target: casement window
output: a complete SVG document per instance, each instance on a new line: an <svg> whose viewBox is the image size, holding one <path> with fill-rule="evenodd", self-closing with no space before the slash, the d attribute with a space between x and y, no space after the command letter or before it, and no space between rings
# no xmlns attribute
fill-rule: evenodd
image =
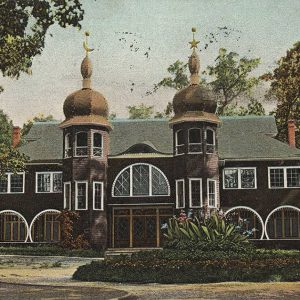
<svg viewBox="0 0 300 300"><path fill-rule="evenodd" d="M269 188L300 188L300 167L296 166L297 167L269 167L268 170L269 184Z"/></svg>
<svg viewBox="0 0 300 300"><path fill-rule="evenodd" d="M201 129L199 128L192 128L188 130L188 152L191 153L202 153L202 142Z"/></svg>
<svg viewBox="0 0 300 300"><path fill-rule="evenodd" d="M1 241L10 242L16 241L21 242L19 241L24 241L26 238L26 226L23 220L18 215L10 213L6 213L2 215L1 214L0 219L1 228L0 237Z"/></svg>
<svg viewBox="0 0 300 300"><path fill-rule="evenodd" d="M200 178L189 178L189 202L190 208L198 208L202 207L202 179Z"/></svg>
<svg viewBox="0 0 300 300"><path fill-rule="evenodd" d="M65 158L68 158L72 156L72 149L71 134L69 133L65 135Z"/></svg>
<svg viewBox="0 0 300 300"><path fill-rule="evenodd" d="M17 174L11 173L7 173L2 177L0 179L0 193L24 193L25 189L25 173L15 173Z"/></svg>
<svg viewBox="0 0 300 300"><path fill-rule="evenodd" d="M176 207L177 209L181 208L185 208L185 183L184 179L178 179L180 180L176 180Z"/></svg>
<svg viewBox="0 0 300 300"><path fill-rule="evenodd" d="M175 134L175 154L177 155L184 154L185 139L184 138L184 131L182 130L177 130Z"/></svg>
<svg viewBox="0 0 300 300"><path fill-rule="evenodd" d="M148 164L134 164L128 167L127 167L120 172L117 176L113 184L112 191L112 196L116 197L149 196L166 196L170 195L170 189L169 184L167 178L163 172L156 167L152 165Z"/></svg>
<svg viewBox="0 0 300 300"><path fill-rule="evenodd" d="M216 207L217 205L217 180L207 179L207 192L208 206L211 207Z"/></svg>
<svg viewBox="0 0 300 300"><path fill-rule="evenodd" d="M96 210L104 210L104 197L103 182L93 182L93 209Z"/></svg>
<svg viewBox="0 0 300 300"><path fill-rule="evenodd" d="M88 182L86 181L76 181L75 184L75 210L87 210L88 208Z"/></svg>
<svg viewBox="0 0 300 300"><path fill-rule="evenodd" d="M87 156L88 154L88 133L86 132L77 132L75 138L75 156Z"/></svg>
<svg viewBox="0 0 300 300"><path fill-rule="evenodd" d="M223 188L226 189L256 189L257 187L256 170L256 168L225 168L223 171Z"/></svg>
<svg viewBox="0 0 300 300"><path fill-rule="evenodd" d="M212 129L208 128L206 131L206 153L210 154L215 152L215 131Z"/></svg>
<svg viewBox="0 0 300 300"><path fill-rule="evenodd" d="M92 134L93 140L92 144L93 146L92 152L93 156L100 157L104 156L103 155L103 137L101 133L97 132L93 132Z"/></svg>
<svg viewBox="0 0 300 300"><path fill-rule="evenodd" d="M71 182L65 182L64 185L64 209L71 210Z"/></svg>
<svg viewBox="0 0 300 300"><path fill-rule="evenodd" d="M61 193L62 191L62 172L36 172L36 193Z"/></svg>

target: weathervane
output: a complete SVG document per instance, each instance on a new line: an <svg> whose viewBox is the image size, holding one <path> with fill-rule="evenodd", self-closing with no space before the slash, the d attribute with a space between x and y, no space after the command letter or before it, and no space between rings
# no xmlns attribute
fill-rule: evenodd
<svg viewBox="0 0 300 300"><path fill-rule="evenodd" d="M94 49L88 47L88 38L90 34L88 31L85 31L85 41L83 43L83 48L84 48L86 52L86 56L88 56L88 53L93 51Z"/></svg>
<svg viewBox="0 0 300 300"><path fill-rule="evenodd" d="M193 40L190 42L188 43L192 46L190 48L194 50L196 49L194 48L198 48L197 46L199 43L199 41L196 41L194 35L196 31L196 28L194 27L192 28L193 36Z"/></svg>

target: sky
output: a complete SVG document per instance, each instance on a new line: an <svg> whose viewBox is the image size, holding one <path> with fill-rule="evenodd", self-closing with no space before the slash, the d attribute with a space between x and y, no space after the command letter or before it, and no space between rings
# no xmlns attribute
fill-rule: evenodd
<svg viewBox="0 0 300 300"><path fill-rule="evenodd" d="M197 27L196 39L200 40L200 57L201 71L208 65L213 65L221 47L250 58L261 57L261 63L253 75L260 75L275 68L277 60L300 39L299 31L300 25L300 0L294 0L142 0L82 0L85 13L81 31L71 27L64 29L55 25L51 27L47 35L45 48L42 54L34 59L31 76L24 74L17 80L0 77L0 84L6 89L0 96L0 108L19 126L37 114L42 113L46 115L51 114L58 120L64 120L62 107L65 99L69 94L81 88L80 64L85 55L82 45L86 29L90 32L89 46L95 49L90 55L93 65L92 87L103 94L107 99L111 112L117 113L117 117L127 117L127 106L143 103L154 106L155 111L162 111L173 97L176 91L169 88L164 88L147 97L146 92L152 89L153 85L168 75L167 67L179 59L186 63L191 52L188 43L192 38L191 27ZM210 43L209 33L214 33L216 40ZM203 50L205 43L209 43L207 49ZM262 93L257 93L261 97Z"/></svg>

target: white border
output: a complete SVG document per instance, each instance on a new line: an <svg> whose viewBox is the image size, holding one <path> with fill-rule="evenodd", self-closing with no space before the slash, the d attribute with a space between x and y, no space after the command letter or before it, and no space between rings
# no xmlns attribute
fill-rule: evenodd
<svg viewBox="0 0 300 300"><path fill-rule="evenodd" d="M71 187L71 183L70 181L68 182L64 182L64 206L63 206L65 210L66 208L67 201L66 196L66 186L69 186L70 190L69 199L68 198L69 205L69 209L67 210L71 210L72 209L71 206L71 197L72 199L71 195L72 191Z"/></svg>
<svg viewBox="0 0 300 300"><path fill-rule="evenodd" d="M130 165L129 165L124 168L118 173L113 182L112 187L111 193L112 197L138 197L161 197L170 196L170 185L168 180L165 174L157 167L151 164L147 163L135 163ZM144 165L149 166L149 195L133 195L133 183L132 185L133 180L133 176L132 167L137 165ZM114 193L114 188L119 176L128 168L130 168L130 194L127 196L115 196ZM154 168L163 175L163 176L167 183L168 189L168 193L165 195L153 195L152 192L152 168Z"/></svg>
<svg viewBox="0 0 300 300"><path fill-rule="evenodd" d="M69 158L73 155L69 156L68 156L65 154L69 152L68 151L72 149L72 145L69 145L73 143L70 143L70 141L71 133L67 133L65 136L64 143L64 159ZM68 140L69 147L67 149L66 145L67 143L66 141Z"/></svg>
<svg viewBox="0 0 300 300"><path fill-rule="evenodd" d="M73 152L74 157L88 157L89 147L89 132L87 131L79 131L75 133L75 139L74 150L74 154ZM86 133L87 137L87 146L83 146L77 147L77 135L80 133ZM87 155L76 155L77 151L76 152L77 148L87 148Z"/></svg>
<svg viewBox="0 0 300 300"><path fill-rule="evenodd" d="M216 134L215 130L211 127L207 126L209 127L206 127L205 134L206 150L206 154L214 154L216 151ZM209 130L213 132L213 144L208 144L207 141L207 131ZM207 151L207 145L214 146L214 151L212 153L208 152Z"/></svg>
<svg viewBox="0 0 300 300"><path fill-rule="evenodd" d="M35 193L39 194L43 194L56 193L58 194L63 192L63 185L62 187L62 191L54 192L53 189L53 174L62 174L63 176L63 172L61 171L49 171L51 172L45 171L47 172L36 172L35 181L36 179L35 186ZM41 174L50 174L50 191L43 192L39 192L38 189L38 175Z"/></svg>
<svg viewBox="0 0 300 300"><path fill-rule="evenodd" d="M93 184L93 210L97 210L102 211L104 210L104 186L103 182L98 181L94 181ZM101 207L100 209L95 207L95 186L96 184L100 184L101 186Z"/></svg>
<svg viewBox="0 0 300 300"><path fill-rule="evenodd" d="M207 206L210 208L217 208L218 206L218 200L217 185L217 180L208 178L207 181ZM215 191L215 205L213 206L212 207L209 203L209 182L214 182L215 189L214 193Z"/></svg>
<svg viewBox="0 0 300 300"><path fill-rule="evenodd" d="M202 154L203 152L203 148L202 150L203 145L202 130L201 128L193 127L188 129L188 154ZM192 129L196 129L200 131L200 138L201 142L199 143L190 143L190 130L194 130ZM190 152L190 145L201 145L201 147L202 151L198 152Z"/></svg>
<svg viewBox="0 0 300 300"><path fill-rule="evenodd" d="M223 189L226 190L252 190L257 189L257 167L227 167L225 168L224 168L222 173L223 177ZM252 188L242 188L241 185L241 170L245 170L243 169L249 169L254 170L255 182L254 187ZM238 187L236 188L225 187L225 170L237 170L238 172Z"/></svg>
<svg viewBox="0 0 300 300"><path fill-rule="evenodd" d="M25 225L26 229L26 236L24 242L27 242L28 241L28 237L31 241L30 226L29 228L28 223L24 216L18 212L13 210L2 210L1 212L0 210L0 215L3 214L7 213L11 213L16 215L21 218ZM13 243L15 242L13 241L7 241ZM0 242L1 243L8 243L6 242ZM16 243L18 242L16 241L15 241Z"/></svg>
<svg viewBox="0 0 300 300"><path fill-rule="evenodd" d="M16 175L23 175L22 191L20 192L11 192L11 176L16 174L11 172L8 172L4 174L7 175L7 192L0 192L1 195L12 194L21 194L25 193L25 172L17 172Z"/></svg>
<svg viewBox="0 0 300 300"><path fill-rule="evenodd" d="M203 205L203 191L202 178L188 178L189 182L189 207L192 208L201 208ZM195 181L200 182L200 193L199 198L200 206L193 206L192 203L192 181Z"/></svg>
<svg viewBox="0 0 300 300"><path fill-rule="evenodd" d="M271 189L299 189L300 187L300 186L296 187L288 187L287 184L287 169L300 169L300 166L270 166L272 167L268 167L268 188ZM284 186L282 187L271 187L270 170L273 169L283 169L284 182Z"/></svg>
<svg viewBox="0 0 300 300"><path fill-rule="evenodd" d="M104 154L104 145L103 132L96 130L91 130L91 157L99 158L103 158ZM96 156L92 153L94 153L94 134L97 133L101 135L101 143L102 147L101 148L101 156ZM99 148L101 147L97 147L97 149Z"/></svg>
<svg viewBox="0 0 300 300"><path fill-rule="evenodd" d="M62 212L56 209L47 209L42 211L36 215L35 216L32 220L29 227L29 235L28 235L31 242L34 242L32 238L31 232L35 221L42 215L49 212L50 213L60 213Z"/></svg>
<svg viewBox="0 0 300 300"><path fill-rule="evenodd" d="M287 208L289 209L293 209L299 212L300 212L300 208L294 206L288 205L284 205L280 206L272 210L268 215L265 222L265 235L268 241L270 239L268 234L267 227L268 222L272 214L279 210ZM287 239L282 239L285 240Z"/></svg>
<svg viewBox="0 0 300 300"><path fill-rule="evenodd" d="M176 181L175 179L176 189L176 209L186 208L185 207L185 180L183 179L177 179ZM183 206L181 207L178 206L178 184L179 182L183 182Z"/></svg>
<svg viewBox="0 0 300 300"><path fill-rule="evenodd" d="M88 181L75 181L75 210L88 210ZM77 188L78 183L85 183L86 187L86 208L82 209L79 209L78 206L77 195L78 197L78 186Z"/></svg>
<svg viewBox="0 0 300 300"><path fill-rule="evenodd" d="M261 235L260 240L263 240L263 238L265 234L266 230L265 232L265 224L262 218L258 212L251 208L247 206L236 206L231 208L225 212L225 216L231 212L235 210L242 209L250 211L254 213L258 218L260 222L262 227L262 231Z"/></svg>
<svg viewBox="0 0 300 300"><path fill-rule="evenodd" d="M180 153L178 153L177 148L177 147L186 145L184 144L182 144L178 145L178 133L181 131L183 131L183 129L180 129L176 131L175 134L175 156L178 156L186 154L184 153L186 152Z"/></svg>

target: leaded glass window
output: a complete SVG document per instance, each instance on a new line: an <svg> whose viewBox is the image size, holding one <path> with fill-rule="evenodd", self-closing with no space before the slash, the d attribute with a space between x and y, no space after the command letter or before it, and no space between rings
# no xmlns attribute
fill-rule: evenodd
<svg viewBox="0 0 300 300"><path fill-rule="evenodd" d="M214 180L208 179L207 184L208 199L208 203L209 207L216 207L216 181Z"/></svg>
<svg viewBox="0 0 300 300"><path fill-rule="evenodd" d="M37 177L36 191L39 193L58 193L62 192L62 172L45 172L41 173L37 173Z"/></svg>
<svg viewBox="0 0 300 300"><path fill-rule="evenodd" d="M62 173L53 173L53 192L61 192L62 190Z"/></svg>
<svg viewBox="0 0 300 300"><path fill-rule="evenodd" d="M270 175L269 173L270 179L270 186L273 187L284 187L284 169L278 168L274 169L270 169Z"/></svg>
<svg viewBox="0 0 300 300"><path fill-rule="evenodd" d="M269 170L269 182L270 188L300 188L300 167L270 167Z"/></svg>
<svg viewBox="0 0 300 300"><path fill-rule="evenodd" d="M176 153L177 155L179 154L183 154L184 152L185 141L184 136L184 131L182 130L178 130L175 135L175 140L176 144L175 145L176 149Z"/></svg>
<svg viewBox="0 0 300 300"><path fill-rule="evenodd" d="M128 167L121 172L116 179L113 185L113 196L121 197L124 196L150 196L169 195L169 185L165 175L157 168L151 165L145 164L135 164Z"/></svg>
<svg viewBox="0 0 300 300"><path fill-rule="evenodd" d="M184 208L185 206L185 186L184 179L179 179L181 180L176 180L176 208Z"/></svg>
<svg viewBox="0 0 300 300"><path fill-rule="evenodd" d="M255 189L256 187L256 169L254 168L226 168L223 173L223 177L224 189Z"/></svg>
<svg viewBox="0 0 300 300"><path fill-rule="evenodd" d="M98 210L102 210L104 209L103 204L103 183L101 182L94 182L93 185L93 209Z"/></svg>
<svg viewBox="0 0 300 300"><path fill-rule="evenodd" d="M210 129L207 129L206 132L206 152L212 154L210 153L214 153L215 149L215 134L214 130Z"/></svg>
<svg viewBox="0 0 300 300"><path fill-rule="evenodd" d="M65 158L71 157L72 155L72 151L71 136L69 132L67 135L66 133L65 140Z"/></svg>
<svg viewBox="0 0 300 300"><path fill-rule="evenodd" d="M300 187L300 168L287 168L286 173L287 171L287 186L290 187Z"/></svg>
<svg viewBox="0 0 300 300"><path fill-rule="evenodd" d="M189 153L201 153L202 151L202 144L201 129L197 128L192 128L190 129L189 130L189 146L188 144L189 149Z"/></svg>
<svg viewBox="0 0 300 300"><path fill-rule="evenodd" d="M10 173L6 173L5 175L0 178L0 193L24 193L24 178L25 174L23 173L16 173L18 174Z"/></svg>
<svg viewBox="0 0 300 300"><path fill-rule="evenodd" d="M78 132L76 135L76 148L75 152L76 156L87 156L88 154L88 136L87 132Z"/></svg>
<svg viewBox="0 0 300 300"><path fill-rule="evenodd" d="M75 209L79 210L83 210L87 209L87 196L88 198L87 189L87 182L76 182L76 196Z"/></svg>
<svg viewBox="0 0 300 300"><path fill-rule="evenodd" d="M64 209L72 210L71 209L71 184L70 182L66 182L65 184L64 182Z"/></svg>
<svg viewBox="0 0 300 300"><path fill-rule="evenodd" d="M8 175L4 175L4 176L0 178L0 193L7 193L8 191Z"/></svg>
<svg viewBox="0 0 300 300"><path fill-rule="evenodd" d="M94 132L93 135L93 156L102 157L103 153L103 147L102 142L103 144L102 138L102 134L97 132Z"/></svg>
<svg viewBox="0 0 300 300"><path fill-rule="evenodd" d="M196 208L197 207L201 207L202 205L202 180L200 179L192 178L194 179L189 179L189 191L190 203L190 207Z"/></svg>

